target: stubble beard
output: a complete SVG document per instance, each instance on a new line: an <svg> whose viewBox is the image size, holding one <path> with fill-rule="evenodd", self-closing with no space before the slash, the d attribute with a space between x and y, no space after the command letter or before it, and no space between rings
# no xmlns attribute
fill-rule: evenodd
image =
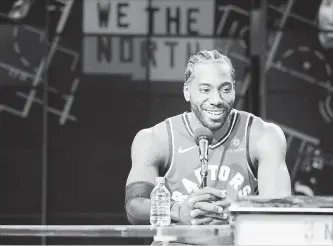
<svg viewBox="0 0 333 246"><path fill-rule="evenodd" d="M233 108L234 103L231 103L233 104L223 106L223 109L224 111L222 119L218 122L208 122L204 119L203 114L203 109L200 109L194 105L191 104L191 109L193 113L194 113L196 117L204 127L206 127L212 131L216 131L222 128L230 114L230 113Z"/></svg>

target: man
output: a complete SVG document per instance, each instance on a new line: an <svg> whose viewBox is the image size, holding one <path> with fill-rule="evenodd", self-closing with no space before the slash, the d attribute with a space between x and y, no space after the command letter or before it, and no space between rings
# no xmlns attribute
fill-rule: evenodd
<svg viewBox="0 0 333 246"><path fill-rule="evenodd" d="M322 31L319 31L318 37L319 41L323 47L323 48L328 49L333 48L333 0L322 0L319 8L318 15L318 28Z"/></svg>
<svg viewBox="0 0 333 246"><path fill-rule="evenodd" d="M132 158L132 166L127 181L125 206L129 221L133 224L149 224L150 204L149 196L154 186L155 176L165 176L167 186L172 195L171 217L174 222L181 224L224 224L227 218L226 211L231 202L236 200L238 196L253 195L258 191L261 196L268 197L283 197L291 195L290 178L285 162L286 142L283 132L277 125L265 122L251 114L233 109L235 98L235 90L234 69L230 59L215 50L211 51L204 50L190 57L185 73L184 94L185 100L190 103L192 112L174 116L150 128L139 131L134 139L131 152ZM193 139L193 132L203 126L209 128L213 134L213 141L209 147L209 173L207 179L207 187L200 190L196 188L200 181L200 163L198 155L198 148ZM220 241L214 241L203 238L190 239L186 238L179 241L187 243L200 244L220 244Z"/></svg>
<svg viewBox="0 0 333 246"><path fill-rule="evenodd" d="M33 4L41 0L16 0L13 4L12 8L8 14L9 18L10 18L17 21L21 20L27 16L30 10L32 4Z"/></svg>
<svg viewBox="0 0 333 246"><path fill-rule="evenodd" d="M328 133L333 131L333 115L331 118L328 112L327 115L324 119L323 123L324 123L318 132L318 136L320 141L318 146L311 153L304 156L303 167L299 170L294 183L294 190L296 195L304 195L308 196L321 195L331 195L331 184L330 186L331 178L329 174L331 174L331 167L330 163L333 163L333 138ZM318 40L324 51L323 53L328 64L333 64L333 0L321 0L318 11L317 19L318 35ZM323 116L325 111L330 112L331 104L329 99L328 102L324 107L322 114ZM319 165L317 163L318 157L323 164ZM329 96L331 92L327 91L328 95ZM331 76L331 82L333 79L332 74Z"/></svg>

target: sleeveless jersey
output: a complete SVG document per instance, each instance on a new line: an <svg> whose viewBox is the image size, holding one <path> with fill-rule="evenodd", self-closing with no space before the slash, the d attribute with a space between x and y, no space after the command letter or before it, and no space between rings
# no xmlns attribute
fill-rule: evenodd
<svg viewBox="0 0 333 246"><path fill-rule="evenodd" d="M256 168L251 162L249 155L249 133L254 115L246 112L233 109L231 112L231 123L227 132L218 142L209 146L208 157L208 167L207 186L227 191L227 195L231 200L235 201L238 196L243 196L256 194L257 190L257 173ZM186 111L185 113L166 119L169 138L170 154L169 167L165 175L166 181L166 185L171 193L172 200L179 201L183 200L192 191L193 187L198 187L201 180L200 169L201 171L201 164L199 158L199 151L198 147L194 141L193 134L194 131L191 126Z"/></svg>
<svg viewBox="0 0 333 246"><path fill-rule="evenodd" d="M208 167L207 186L216 188L222 191L226 189L228 198L235 201L238 196L243 196L256 194L257 190L257 172L255 167L251 162L249 155L249 134L254 115L233 109L231 113L231 123L225 135L216 143L210 145L208 153ZM185 113L166 119L166 123L168 131L170 155L169 158L169 167L165 174L166 185L170 192L173 200L180 201L186 198L193 188L199 186L201 179L200 171L201 165L199 158L199 151L198 147L194 141L193 134L194 131L191 126L186 111ZM223 245L232 244L232 235L224 237L201 237L191 238L181 237L177 239L176 244Z"/></svg>

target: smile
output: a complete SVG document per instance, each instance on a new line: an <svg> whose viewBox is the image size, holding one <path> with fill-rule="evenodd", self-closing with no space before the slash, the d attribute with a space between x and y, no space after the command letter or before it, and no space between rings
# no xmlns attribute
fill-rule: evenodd
<svg viewBox="0 0 333 246"><path fill-rule="evenodd" d="M211 115L215 116L219 116L223 114L224 110L209 110L205 109L205 111Z"/></svg>

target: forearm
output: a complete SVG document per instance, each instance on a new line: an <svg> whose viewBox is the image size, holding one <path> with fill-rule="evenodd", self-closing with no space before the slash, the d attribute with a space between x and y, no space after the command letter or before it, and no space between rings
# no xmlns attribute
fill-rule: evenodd
<svg viewBox="0 0 333 246"><path fill-rule="evenodd" d="M126 207L127 218L131 224L149 224L150 222L150 209L151 203L150 199L136 198L138 199L133 199ZM174 222L179 222L179 218L180 204L179 202L176 202L171 204L171 220Z"/></svg>
<svg viewBox="0 0 333 246"><path fill-rule="evenodd" d="M150 210L150 196L152 189L153 191L154 185L146 181L137 181L131 183L126 186L125 193L125 208L128 219L131 224L149 224Z"/></svg>
<svg viewBox="0 0 333 246"><path fill-rule="evenodd" d="M140 224L149 224L150 222L150 209L151 203L150 199L144 198L137 198L130 201L125 208L126 210L127 217L130 223L135 225Z"/></svg>

